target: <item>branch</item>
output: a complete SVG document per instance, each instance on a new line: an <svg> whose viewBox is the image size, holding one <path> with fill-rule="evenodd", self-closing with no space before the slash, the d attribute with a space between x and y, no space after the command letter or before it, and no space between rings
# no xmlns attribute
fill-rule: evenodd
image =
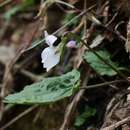
<svg viewBox="0 0 130 130"><path fill-rule="evenodd" d="M125 118L122 120L109 126L102 129L100 130L113 130L121 125L122 125L130 121L130 116L126 117L128 118Z"/></svg>

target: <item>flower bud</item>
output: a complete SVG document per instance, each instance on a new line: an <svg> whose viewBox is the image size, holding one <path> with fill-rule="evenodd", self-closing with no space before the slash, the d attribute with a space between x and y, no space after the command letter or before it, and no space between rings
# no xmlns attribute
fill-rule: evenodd
<svg viewBox="0 0 130 130"><path fill-rule="evenodd" d="M75 40L71 40L67 43L66 47L71 48L76 48L76 41Z"/></svg>

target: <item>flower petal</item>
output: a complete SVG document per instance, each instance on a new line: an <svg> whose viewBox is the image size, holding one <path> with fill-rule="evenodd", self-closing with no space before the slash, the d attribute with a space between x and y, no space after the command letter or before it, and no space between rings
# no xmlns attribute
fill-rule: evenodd
<svg viewBox="0 0 130 130"><path fill-rule="evenodd" d="M41 54L42 62L43 63L44 63L48 56L48 54L50 51L50 47L48 47L44 49Z"/></svg>
<svg viewBox="0 0 130 130"><path fill-rule="evenodd" d="M53 47L48 47L44 49L41 55L42 59L43 67L47 69L48 72L51 68L52 68L57 64L59 63L60 59L60 54L59 53L55 54L55 48Z"/></svg>
<svg viewBox="0 0 130 130"><path fill-rule="evenodd" d="M71 48L76 48L76 41L75 40L71 40L67 43L66 47Z"/></svg>
<svg viewBox="0 0 130 130"><path fill-rule="evenodd" d="M45 37L49 36L48 32L46 31L44 31L44 35Z"/></svg>
<svg viewBox="0 0 130 130"><path fill-rule="evenodd" d="M45 38L46 43L50 46L52 46L57 39L57 37L53 35L49 35L46 30L45 32L44 30Z"/></svg>

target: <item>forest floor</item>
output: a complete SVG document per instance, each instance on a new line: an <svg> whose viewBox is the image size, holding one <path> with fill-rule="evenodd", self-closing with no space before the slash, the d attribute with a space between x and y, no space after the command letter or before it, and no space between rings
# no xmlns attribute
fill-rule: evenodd
<svg viewBox="0 0 130 130"><path fill-rule="evenodd" d="M130 90L129 86L130 82L130 58L129 54L130 50L130 0L68 0L64 1L58 0L53 1L49 0L44 1L36 0L0 0L0 96L1 100L0 105L0 130L60 130L130 130ZM73 69L73 68L79 70L81 83L80 89L71 95L71 96L54 103L42 105L35 103L35 105L20 105L4 103L4 99L8 94L19 92L27 85L29 85L39 81L46 77L51 77L64 74ZM53 34L59 37L71 32L79 36L81 40L75 48L70 48L66 51L62 62L48 72L47 73L41 62L41 53L46 46L43 41L44 37L44 31L47 30L49 34ZM88 51L88 55L84 54ZM83 44L81 43L83 39Z"/></svg>

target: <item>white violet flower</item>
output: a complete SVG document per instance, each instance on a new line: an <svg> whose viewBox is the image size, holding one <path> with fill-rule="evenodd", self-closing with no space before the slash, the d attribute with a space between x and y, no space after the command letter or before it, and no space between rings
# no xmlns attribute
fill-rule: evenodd
<svg viewBox="0 0 130 130"><path fill-rule="evenodd" d="M50 46L46 48L42 51L41 55L43 66L44 69L45 67L48 72L51 68L52 68L59 63L60 59L60 53L56 52L57 50L55 46L53 46L54 43L57 39L57 37L53 35L50 35L46 32L48 31L43 32L45 33L45 42Z"/></svg>

